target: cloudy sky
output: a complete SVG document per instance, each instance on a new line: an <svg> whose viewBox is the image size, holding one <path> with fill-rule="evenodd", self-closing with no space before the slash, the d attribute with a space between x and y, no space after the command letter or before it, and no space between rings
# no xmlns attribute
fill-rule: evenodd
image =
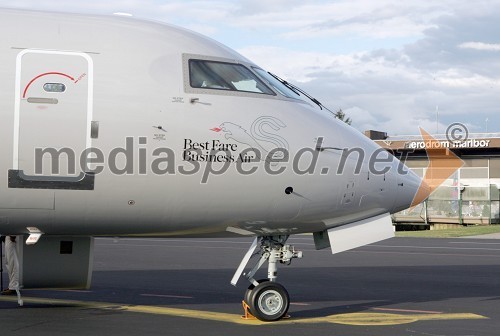
<svg viewBox="0 0 500 336"><path fill-rule="evenodd" d="M442 0L438 1L418 0L397 1L393 0L329 0L248 0L182 1L170 0L87 0L83 1L0 0L0 7L37 9L104 14L127 12L137 17L162 21L182 26L203 33L235 49L264 68L296 83L332 110L343 109L353 120L353 126L361 131L368 129L387 131L390 135L405 134L418 134L418 125L432 133L443 133L448 125L454 122L461 122L467 125L471 132L500 132L500 1Z"/></svg>

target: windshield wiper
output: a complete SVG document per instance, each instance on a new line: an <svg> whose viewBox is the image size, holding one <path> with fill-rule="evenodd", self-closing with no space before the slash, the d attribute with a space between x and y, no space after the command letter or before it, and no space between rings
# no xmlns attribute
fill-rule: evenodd
<svg viewBox="0 0 500 336"><path fill-rule="evenodd" d="M333 113L320 102L316 99L303 90L296 86L290 83L276 75L270 72L267 73L270 75L280 82L296 94L300 96L300 94L304 95L306 97L321 108L322 109L324 108L330 112Z"/></svg>
<svg viewBox="0 0 500 336"><path fill-rule="evenodd" d="M284 85L293 92L297 95L300 96L300 93L296 90L294 85L291 84L285 80L274 74L270 72L267 73Z"/></svg>

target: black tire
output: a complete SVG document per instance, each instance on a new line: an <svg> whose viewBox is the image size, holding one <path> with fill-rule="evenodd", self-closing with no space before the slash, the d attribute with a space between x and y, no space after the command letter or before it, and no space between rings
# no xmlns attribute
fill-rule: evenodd
<svg viewBox="0 0 500 336"><path fill-rule="evenodd" d="M257 318L262 321L275 321L280 319L285 316L288 311L290 302L289 295L285 288L281 285L274 282L266 281L261 283L250 291L249 296L249 304L251 313Z"/></svg>
<svg viewBox="0 0 500 336"><path fill-rule="evenodd" d="M251 293L256 286L252 284L247 288L247 289L244 296L244 300L246 304L250 306L251 299L250 297ZM256 281L260 284L264 282L269 282L269 280L267 279L261 279Z"/></svg>

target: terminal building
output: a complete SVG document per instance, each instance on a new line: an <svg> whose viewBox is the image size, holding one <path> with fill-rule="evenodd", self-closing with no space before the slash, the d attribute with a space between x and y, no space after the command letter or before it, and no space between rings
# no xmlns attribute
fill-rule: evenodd
<svg viewBox="0 0 500 336"><path fill-rule="evenodd" d="M500 133L486 133L482 134L470 134L466 140L450 142L444 134L433 135L441 144L443 148L447 148L463 160L464 164L439 187L435 190L425 202L413 208L394 214L392 219L399 230L412 229L431 229L462 225L479 225L500 224ZM364 134L402 160L412 170L422 178L425 174L428 164L424 141L421 136L387 136L385 132L368 131Z"/></svg>

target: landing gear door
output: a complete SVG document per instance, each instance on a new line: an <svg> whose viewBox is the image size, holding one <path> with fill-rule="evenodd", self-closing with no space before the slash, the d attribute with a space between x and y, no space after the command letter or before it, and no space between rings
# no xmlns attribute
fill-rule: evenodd
<svg viewBox="0 0 500 336"><path fill-rule="evenodd" d="M92 116L93 84L93 61L86 53L34 50L25 50L18 54L16 65L16 84L13 169L9 172L9 188L79 189L88 176L80 166L80 158L84 150L91 147L90 127Z"/></svg>

